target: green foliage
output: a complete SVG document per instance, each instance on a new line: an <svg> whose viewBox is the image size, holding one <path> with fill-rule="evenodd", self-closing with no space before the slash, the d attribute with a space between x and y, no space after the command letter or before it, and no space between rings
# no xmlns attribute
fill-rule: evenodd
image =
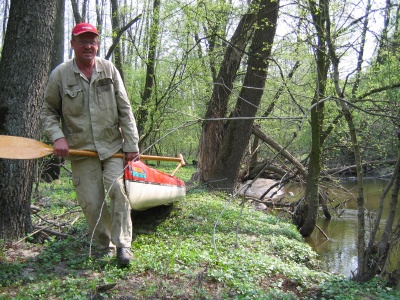
<svg viewBox="0 0 400 300"><path fill-rule="evenodd" d="M395 299L390 297L397 295L394 291L385 287L384 283L376 281L362 286L342 277L319 271L316 255L304 241L294 226L286 220L254 210L251 206L241 204L224 193L211 193L200 186L195 186L188 191L186 199L170 206L156 208L133 214L134 239L131 245L136 259L126 268L120 268L115 258L108 260L98 259L95 246L89 256L89 235L85 226L78 222L68 229L69 235L66 239L50 238L42 244L23 243L17 244L0 242L0 299L95 299L120 298L134 295L136 299L182 298L197 299L352 299L368 292L382 299ZM75 206L69 187L69 178L65 173L63 182L41 185L41 194L47 199L45 210L57 220L66 208ZM187 180L194 171L193 167L187 166L179 170L178 175ZM161 170L168 172L173 168L167 164L161 164ZM60 204L59 198L70 199L63 202L64 206Z"/></svg>
<svg viewBox="0 0 400 300"><path fill-rule="evenodd" d="M386 283L378 279L374 279L369 282L363 284L359 284L353 281L350 281L343 278L336 278L327 281L321 285L321 289L319 295L311 297L310 299L326 300L329 299L342 300L365 299L381 299L392 300L399 299L399 295L398 291L386 286Z"/></svg>

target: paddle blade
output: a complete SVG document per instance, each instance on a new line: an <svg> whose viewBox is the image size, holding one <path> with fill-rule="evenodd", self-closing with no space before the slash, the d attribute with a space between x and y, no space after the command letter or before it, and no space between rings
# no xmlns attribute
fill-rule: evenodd
<svg viewBox="0 0 400 300"><path fill-rule="evenodd" d="M21 137L0 135L0 158L11 159L34 159L43 157L49 155L53 153L53 149L52 147L41 142L33 139L25 138Z"/></svg>

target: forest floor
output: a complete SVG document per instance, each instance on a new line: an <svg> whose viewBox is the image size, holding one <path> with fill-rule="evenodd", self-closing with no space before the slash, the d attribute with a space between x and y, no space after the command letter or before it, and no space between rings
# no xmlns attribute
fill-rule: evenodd
<svg viewBox="0 0 400 300"><path fill-rule="evenodd" d="M122 269L115 258L104 259L99 257L79 207L68 174L61 181L48 184L41 184L38 192L32 203L34 210L32 218L36 233L18 241L8 242L0 241L0 299L400 299L400 294L378 279L362 285L354 282L338 274L331 274L320 269L317 255L305 242L289 219L271 212L258 211L251 205L224 193L212 193L199 186L188 187L187 198L169 206L163 206L132 214L134 227L132 249L136 259L128 266ZM190 170L177 175L186 179L190 178Z"/></svg>

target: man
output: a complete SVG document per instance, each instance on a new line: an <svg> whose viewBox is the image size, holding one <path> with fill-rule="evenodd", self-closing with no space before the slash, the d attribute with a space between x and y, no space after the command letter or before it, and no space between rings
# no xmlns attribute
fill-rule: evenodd
<svg viewBox="0 0 400 300"><path fill-rule="evenodd" d="M130 250L132 238L132 224L130 216L130 205L125 189L123 177L124 159L111 157L116 153L124 151L126 161L139 159L138 136L136 124L128 97L118 70L112 63L96 56L99 45L99 35L97 30L93 25L86 23L79 23L72 30L71 46L74 51L75 57L57 67L50 75L44 98L44 103L41 116L44 129L54 143L54 154L61 157L69 156L69 149L91 150L98 152L98 157L70 157L74 187L76 191L78 201L81 207L99 248L104 254L109 256L117 247L117 258L120 264L124 266L134 259ZM105 202L105 189L109 192L110 202L110 210Z"/></svg>

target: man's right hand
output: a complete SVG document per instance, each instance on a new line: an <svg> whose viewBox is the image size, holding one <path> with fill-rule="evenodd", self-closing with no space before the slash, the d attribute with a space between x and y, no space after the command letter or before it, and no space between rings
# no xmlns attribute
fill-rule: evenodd
<svg viewBox="0 0 400 300"><path fill-rule="evenodd" d="M58 139L54 142L54 153L56 156L65 157L69 155L69 148L67 140L63 137Z"/></svg>

